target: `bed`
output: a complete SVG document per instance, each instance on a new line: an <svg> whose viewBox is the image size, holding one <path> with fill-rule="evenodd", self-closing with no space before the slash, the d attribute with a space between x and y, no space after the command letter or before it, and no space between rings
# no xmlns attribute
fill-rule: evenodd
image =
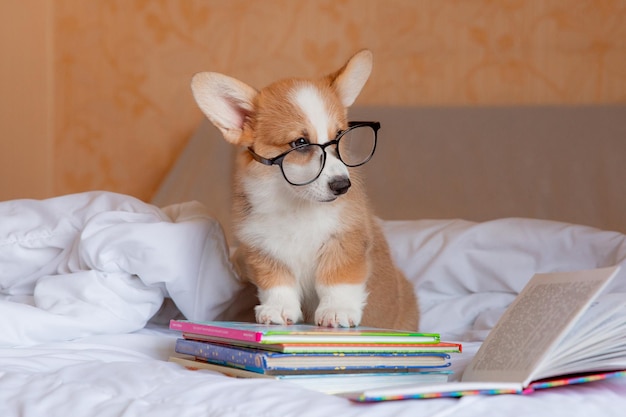
<svg viewBox="0 0 626 417"><path fill-rule="evenodd" d="M547 390L528 396L504 395L359 404L278 381L233 379L207 371L191 371L169 361L178 334L167 328L169 318L226 319L236 317L255 301L233 272L228 259L232 244L228 206L232 151L205 122L193 136L150 203L111 192L88 192L44 200L17 200L0 203L0 416L13 416L304 416L336 415L347 416L487 416L622 415L626 404L626 380L620 379ZM422 304L421 330L441 333L444 340L463 342L464 353L452 363L456 379L507 306L534 273L626 265L626 222L624 146L626 112L623 107L600 108L500 109L355 109L353 118L377 118L396 143L382 144L366 174L371 195L396 262L412 282ZM622 269L606 292L626 295L626 267ZM406 168L401 172L383 168L398 165L399 159ZM389 183L398 184L393 195Z"/></svg>

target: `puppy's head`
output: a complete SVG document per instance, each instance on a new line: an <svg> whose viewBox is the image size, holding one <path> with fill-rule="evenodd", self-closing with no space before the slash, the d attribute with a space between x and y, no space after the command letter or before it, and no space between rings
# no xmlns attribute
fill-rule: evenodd
<svg viewBox="0 0 626 417"><path fill-rule="evenodd" d="M315 166L319 166L320 154L312 158L304 152L294 151L290 157L282 160L284 176L275 158L294 148L307 144L325 144L335 139L338 133L347 129L347 108L353 104L370 75L372 66L372 53L364 49L356 54L338 71L316 80L288 79L276 82L259 91L242 82L222 74L206 72L196 74L192 80L193 95L202 111L230 143L247 148L245 169L247 181L258 182L260 186L286 187L298 197L317 202L330 202L348 191L350 184L349 170L338 158L335 146L327 146L324 168L315 179L309 182L311 169L315 175Z"/></svg>

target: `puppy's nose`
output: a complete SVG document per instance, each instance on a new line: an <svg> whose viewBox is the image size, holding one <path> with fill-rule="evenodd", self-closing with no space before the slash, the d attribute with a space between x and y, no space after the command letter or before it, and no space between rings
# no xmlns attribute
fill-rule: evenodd
<svg viewBox="0 0 626 417"><path fill-rule="evenodd" d="M329 187L334 195L341 195L347 192L351 185L349 178L345 177L333 177L329 183Z"/></svg>

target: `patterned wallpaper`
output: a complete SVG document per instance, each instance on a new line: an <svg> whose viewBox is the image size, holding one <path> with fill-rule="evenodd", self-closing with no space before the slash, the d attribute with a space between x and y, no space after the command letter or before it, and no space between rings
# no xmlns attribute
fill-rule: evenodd
<svg viewBox="0 0 626 417"><path fill-rule="evenodd" d="M259 88L280 77L320 75L338 68L355 51L366 46L374 52L375 69L357 104L432 105L580 104L626 102L626 0L266 0L262 1L230 0L59 0L54 3L54 167L54 192L60 194L95 189L113 190L149 199L187 138L202 118L191 97L188 80L197 71L210 70L224 72Z"/></svg>

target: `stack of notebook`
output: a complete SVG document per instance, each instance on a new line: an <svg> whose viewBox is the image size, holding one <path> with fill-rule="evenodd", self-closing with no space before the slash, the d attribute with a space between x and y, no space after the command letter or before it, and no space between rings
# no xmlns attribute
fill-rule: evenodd
<svg viewBox="0 0 626 417"><path fill-rule="evenodd" d="M325 328L309 325L295 325L285 326L232 322L195 322L183 320L172 320L169 328L182 332L182 338L177 339L175 351L183 356L177 356L169 359L192 369L207 369L217 371L230 376L248 378L270 378L284 380L312 389L333 394L337 394L381 387L446 382L451 371L447 369L451 364L452 356L461 352L461 344L441 342L438 334L429 334L363 327L351 328Z"/></svg>

